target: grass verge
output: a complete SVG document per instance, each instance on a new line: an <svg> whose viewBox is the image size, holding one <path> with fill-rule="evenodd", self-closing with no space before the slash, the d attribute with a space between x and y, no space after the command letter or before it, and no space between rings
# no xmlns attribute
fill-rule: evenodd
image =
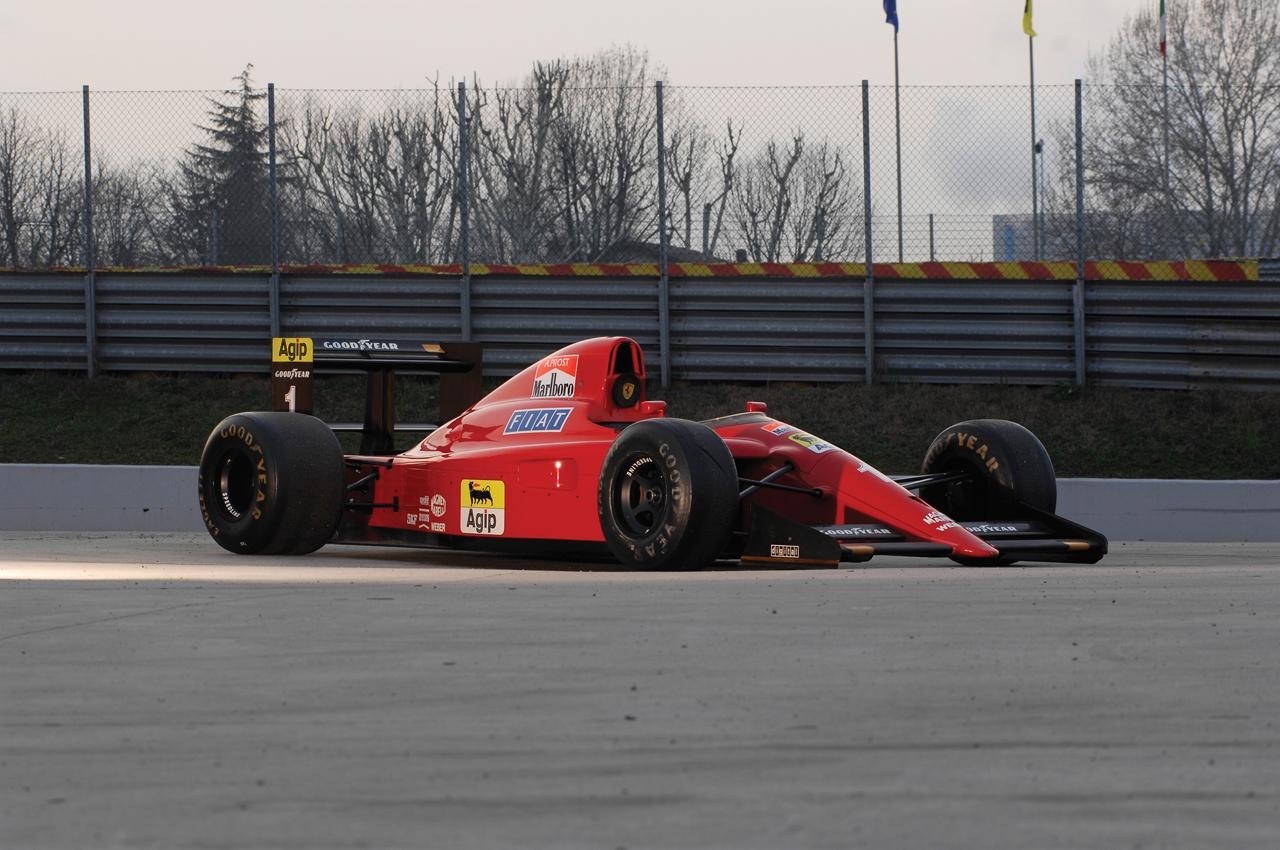
<svg viewBox="0 0 1280 850"><path fill-rule="evenodd" d="M669 415L698 420L741 410L748 399L769 402L770 414L840 445L886 472L915 472L933 435L952 423L974 418L1003 418L1020 422L1037 434L1049 450L1060 477L1241 478L1280 479L1280 455L1270 443L1273 423L1280 422L1280 394L1092 388L1083 389L994 386L747 384L680 383L664 392L650 387L650 397L666 398ZM264 409L269 403L266 377L195 374L133 374L96 377L57 373L0 373L0 463L196 464L209 431L228 413ZM363 380L357 377L325 376L316 380L317 415L330 420L359 420L363 404ZM417 421L434 416L435 389L433 381L403 378L398 385L397 418Z"/></svg>

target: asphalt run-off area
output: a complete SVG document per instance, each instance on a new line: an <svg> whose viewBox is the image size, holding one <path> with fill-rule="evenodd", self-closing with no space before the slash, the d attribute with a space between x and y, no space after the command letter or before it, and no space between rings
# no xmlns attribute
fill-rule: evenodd
<svg viewBox="0 0 1280 850"><path fill-rule="evenodd" d="M629 573L602 566L423 551L332 546L304 558L231 556L201 534L2 532L0 544L0 848L158 847L380 848L913 847L1276 847L1280 842L1280 549L1276 544L1118 543L1099 565L966 568L944 562L884 559L834 570Z"/></svg>

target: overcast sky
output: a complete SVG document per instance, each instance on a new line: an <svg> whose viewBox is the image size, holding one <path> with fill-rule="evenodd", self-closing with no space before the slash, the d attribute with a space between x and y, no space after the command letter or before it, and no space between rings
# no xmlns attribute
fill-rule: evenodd
<svg viewBox="0 0 1280 850"><path fill-rule="evenodd" d="M880 0L786 0L777 3L740 0L652 0L622 4L601 0L364 0L202 0L0 0L0 29L6 45L0 67L0 91L70 91L85 83L98 90L223 89L247 62L255 64L254 81L286 88L418 88L437 75L444 80L478 75L483 84L518 82L535 61L589 54L612 45L630 43L645 50L673 85L778 85L892 83L892 28L885 24ZM899 0L902 83L906 85L969 84L1026 85L1028 50L1021 28L1022 0ZM1125 16L1157 8L1159 0L1035 0L1037 83L1062 84L1084 75L1087 56L1107 42Z"/></svg>

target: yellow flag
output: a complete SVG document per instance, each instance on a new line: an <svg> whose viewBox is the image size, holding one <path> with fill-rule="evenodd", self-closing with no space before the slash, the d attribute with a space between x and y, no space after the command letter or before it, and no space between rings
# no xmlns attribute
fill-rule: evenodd
<svg viewBox="0 0 1280 850"><path fill-rule="evenodd" d="M1024 9L1022 25L1024 32L1028 37L1035 37L1036 33L1033 28L1032 23L1032 0L1025 0L1025 4Z"/></svg>

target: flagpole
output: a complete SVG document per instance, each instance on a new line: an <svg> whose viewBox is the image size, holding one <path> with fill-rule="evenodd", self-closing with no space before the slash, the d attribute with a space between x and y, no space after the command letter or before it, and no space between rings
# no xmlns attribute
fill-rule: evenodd
<svg viewBox="0 0 1280 850"><path fill-rule="evenodd" d="M898 29L895 25L894 32L895 101L896 156L897 174L897 225L898 247L898 262L903 263L903 224L902 201L902 165L901 142L900 97L900 88L898 42Z"/></svg>
<svg viewBox="0 0 1280 850"><path fill-rule="evenodd" d="M1163 137L1164 159L1164 187L1167 216L1171 214L1173 209L1171 190L1170 120L1169 105L1167 46L1162 42L1163 88ZM1164 225L1166 231L1170 228L1170 223L1167 218Z"/></svg>
<svg viewBox="0 0 1280 850"><path fill-rule="evenodd" d="M1034 60L1034 37L1029 36L1030 88L1030 96L1032 175L1033 231L1034 260L1041 260L1041 253L1039 216L1038 181L1036 114L1036 106Z"/></svg>

